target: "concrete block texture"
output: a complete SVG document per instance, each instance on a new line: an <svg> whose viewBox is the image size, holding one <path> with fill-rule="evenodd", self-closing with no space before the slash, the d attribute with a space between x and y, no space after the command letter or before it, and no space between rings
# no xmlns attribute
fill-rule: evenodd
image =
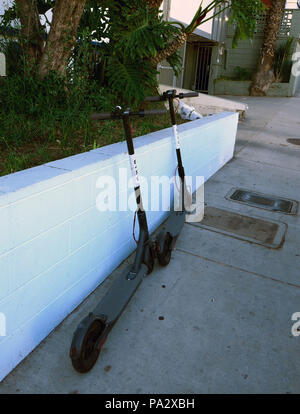
<svg viewBox="0 0 300 414"><path fill-rule="evenodd" d="M0 178L0 312L6 316L6 336L0 336L0 381L29 353L125 259L132 253L136 246L132 237L133 211L127 208L119 210L120 200L127 190L127 183L123 176L131 176L126 144L122 142L9 175ZM205 181L233 157L238 119L238 113L225 112L178 126L186 175L204 176ZM174 177L176 158L171 128L145 135L134 140L139 173L149 185L142 188L142 195L151 199L151 179L152 175ZM98 211L96 203L102 189L99 183L104 176L114 180L116 189L115 193L116 211ZM148 211L149 228L152 232L168 216L167 211ZM133 195L132 187L128 192L128 197ZM196 185L193 181L193 191Z"/></svg>

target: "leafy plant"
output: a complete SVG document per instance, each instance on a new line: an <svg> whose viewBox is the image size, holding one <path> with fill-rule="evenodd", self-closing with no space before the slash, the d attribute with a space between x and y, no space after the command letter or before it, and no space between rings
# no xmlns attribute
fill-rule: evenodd
<svg viewBox="0 0 300 414"><path fill-rule="evenodd" d="M241 66L236 66L234 69L234 75L232 76L232 80L242 81L246 81L251 80L252 75L252 71L246 68L240 67Z"/></svg>
<svg viewBox="0 0 300 414"><path fill-rule="evenodd" d="M291 69L293 63L291 57L293 49L294 42L294 38L291 37L285 42L279 45L275 50L273 66L275 81L279 83L281 82L288 83L290 79Z"/></svg>
<svg viewBox="0 0 300 414"><path fill-rule="evenodd" d="M182 62L178 49L184 44L188 34L192 33L198 26L216 17L226 9L230 9L230 22L237 26L233 42L235 46L239 38L252 37L255 29L255 16L265 8L261 0L212 0L205 4L200 0L198 9L190 24L186 27L179 22L164 21L159 8L162 1L142 0L91 0L76 2L69 0L64 3L72 7L61 22L62 0L33 0L29 6L30 18L24 18L24 10L16 0L0 19L0 26L9 27L12 21L19 17L23 25L19 31L20 41L24 49L24 57L31 50L27 60L34 60L37 74L42 77L47 76L52 69L63 77L67 66L70 77L74 80L74 66L81 67L81 77L97 80L100 86L108 85L119 103L136 106L156 88L156 65L166 59L174 70L175 74L180 74ZM46 37L46 24L40 24L37 17L43 15L46 20L46 13L52 6L55 17L51 23L50 33ZM78 29L71 17L72 11L81 10L81 18ZM96 39L101 42L101 46L93 47L91 42ZM73 30L70 42L64 33ZM65 43L64 48L54 46L60 42ZM70 59L70 54L64 50L73 51ZM28 39L23 36L28 32ZM76 20L80 14L76 12ZM77 35L77 42L73 41ZM20 7L15 7L16 2ZM57 36L53 42L53 36Z"/></svg>
<svg viewBox="0 0 300 414"><path fill-rule="evenodd" d="M235 47L239 39L253 36L255 29L257 15L266 8L260 0L213 0L204 7L203 1L199 1L199 7L191 23L186 28L180 22L169 22L164 20L162 15L157 8L149 8L149 0L120 0L116 1L102 0L100 8L96 0L90 0L87 4L80 28L87 28L98 40L106 38L106 43L102 42L103 47L99 49L101 72L100 84L104 84L105 79L118 102L133 106L138 105L145 97L153 92L157 86L156 79L156 63L160 62L165 57L177 76L182 70L181 56L178 52L178 47L196 27L216 16L223 11L230 8L230 22L236 25L236 30L233 42Z"/></svg>
<svg viewBox="0 0 300 414"><path fill-rule="evenodd" d="M9 39L6 40L8 41L0 41L0 52L4 53L6 61L6 72L7 76L10 76L17 73L21 74L24 68L23 65L23 54L19 42Z"/></svg>
<svg viewBox="0 0 300 414"><path fill-rule="evenodd" d="M235 33L233 39L233 48L237 47L238 41L243 39L252 38L255 32L256 26L256 22L258 15L266 10L265 6L261 0L231 0L231 8L229 22L235 26Z"/></svg>
<svg viewBox="0 0 300 414"><path fill-rule="evenodd" d="M27 19L25 25L31 34L26 38L27 31L21 24L20 11L15 6L16 0L0 19L0 26L7 34L1 46L7 57L8 76L0 82L0 136L5 137L5 141L0 140L0 166L8 172L38 164L37 157L45 161L72 154L123 139L123 134L107 123L97 127L89 122L89 116L92 111L109 111L117 104L138 107L146 96L156 92L157 84L156 62L167 59L177 75L181 70L181 58L178 50L187 38L200 24L210 19L231 6L231 21L236 24L239 31L236 38L251 35L253 31L253 17L260 8L260 0L213 0L206 6L199 0L199 8L190 25L186 27L179 22L166 22L159 10L160 1L140 0L87 0L78 28L70 16L82 1L44 0L33 0L28 3L31 13L36 6L39 11ZM66 35L56 36L56 42L49 42L50 35L46 35L46 24L40 24L39 18L56 5L65 6L66 15L57 11L63 9L56 7L55 19L51 23L50 34L57 30L63 34L71 26L73 31L72 42L66 46ZM137 131L142 134L152 129L153 119L151 123L140 125ZM44 59L46 46L49 46L49 57L53 53L56 57L56 65L52 66L53 61ZM39 59L30 62L28 49L38 50ZM169 122L167 118L162 122L162 117L156 121L158 127L166 127ZM16 22L20 25L14 26L13 41L9 40L12 22ZM28 147L28 157L22 157L19 148ZM60 53L55 54L56 50L63 44ZM4 168L5 159L10 161ZM67 8L72 3L73 9ZM76 15L79 20L79 11Z"/></svg>
<svg viewBox="0 0 300 414"><path fill-rule="evenodd" d="M126 105L137 106L148 95L154 92L157 86L156 73L156 68L150 60L175 37L181 33L178 26L164 20L162 14L155 9L149 8L147 0L125 0L113 1L103 0L100 7L95 5L93 0L87 6L78 32L88 25L88 30L99 40L105 40L98 49L99 57L102 67L100 82L107 83L116 97L116 103ZM181 61L177 52L169 60L177 74L181 69ZM92 5L96 6L89 9Z"/></svg>

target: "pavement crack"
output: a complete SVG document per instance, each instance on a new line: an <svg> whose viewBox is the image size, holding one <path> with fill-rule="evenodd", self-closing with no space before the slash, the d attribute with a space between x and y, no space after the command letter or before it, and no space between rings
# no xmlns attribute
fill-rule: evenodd
<svg viewBox="0 0 300 414"><path fill-rule="evenodd" d="M251 162L260 164L269 166L286 170L294 171L298 173L300 172L299 169L291 168L287 167L283 167L277 164L274 164L263 161L249 159L249 158L241 156L236 156L238 157L233 157L237 160L243 160Z"/></svg>
<svg viewBox="0 0 300 414"><path fill-rule="evenodd" d="M193 253L184 249L180 248L177 247L176 250L189 255L214 263L230 268L236 270L244 272L248 274L252 275L269 280L275 282L288 286L296 288L300 288L300 285L297 285L289 282L285 282L281 280L255 272L242 268L232 265L221 262L210 258Z"/></svg>

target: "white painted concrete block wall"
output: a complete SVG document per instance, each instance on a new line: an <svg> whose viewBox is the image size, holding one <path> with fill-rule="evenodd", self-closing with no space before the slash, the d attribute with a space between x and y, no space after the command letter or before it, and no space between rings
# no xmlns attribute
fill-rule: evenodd
<svg viewBox="0 0 300 414"><path fill-rule="evenodd" d="M126 168L129 179L130 173L126 144L122 142L6 176L0 178L0 312L6 316L6 336L0 336L0 381L30 352L134 250L135 244L132 238L133 211L99 212L96 208L96 198L100 190L96 188L97 179L106 174L119 179L119 167ZM179 126L186 175L204 176L206 180L232 158L239 115L231 113L223 113ZM174 175L176 160L172 137L172 129L164 130L135 139L138 168L141 175L149 179L151 175ZM166 217L167 212L149 212L148 217L150 230L154 230Z"/></svg>

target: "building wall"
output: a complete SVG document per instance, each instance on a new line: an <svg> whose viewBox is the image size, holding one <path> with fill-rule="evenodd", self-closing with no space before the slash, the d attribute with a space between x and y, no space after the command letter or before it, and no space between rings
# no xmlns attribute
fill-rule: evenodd
<svg viewBox="0 0 300 414"><path fill-rule="evenodd" d="M6 76L6 62L5 55L2 53L0 53L0 76Z"/></svg>
<svg viewBox="0 0 300 414"><path fill-rule="evenodd" d="M6 76L6 61L5 56L4 54L0 52L0 76ZM0 43L1 41L2 39L3 41L3 37L0 34ZM0 13L1 15L1 11L0 9Z"/></svg>
<svg viewBox="0 0 300 414"><path fill-rule="evenodd" d="M198 9L200 4L199 0L185 0L187 1L179 0L170 0L170 17L174 19L178 20L184 23L189 24L192 20L195 14ZM208 33L212 33L212 20L200 25L201 30ZM203 9L212 2L209 0L203 0ZM212 15L212 12L207 15L209 16Z"/></svg>
<svg viewBox="0 0 300 414"><path fill-rule="evenodd" d="M292 72L290 84L291 92L291 96L293 96L300 93L300 38L299 41L297 43L295 52L297 53L297 59L295 60L295 64L297 65Z"/></svg>
<svg viewBox="0 0 300 414"><path fill-rule="evenodd" d="M183 78L185 77L185 70L186 68L184 63L188 61L186 55L186 45L185 43L178 51L181 56L183 64L183 69L181 73L177 76L175 76L175 74L173 70L170 66L168 62L166 61L161 62L158 66L159 75L158 76L158 80L159 84L170 85L168 86L175 87L182 87Z"/></svg>
<svg viewBox="0 0 300 414"><path fill-rule="evenodd" d="M174 74L173 69L172 69L167 61L162 61L158 66L158 73L159 71L158 79L158 83L172 86L176 86L174 84Z"/></svg>
<svg viewBox="0 0 300 414"><path fill-rule="evenodd" d="M197 55L197 47L195 43L196 42L187 42L186 53L186 63L184 73L183 88L186 89L193 90L194 86L195 78L196 65Z"/></svg>
<svg viewBox="0 0 300 414"><path fill-rule="evenodd" d="M214 61L215 65L219 66L217 73L219 77L232 77L234 73L235 68L239 66L248 70L253 71L255 70L259 56L263 38L263 25L259 30L252 41L248 40L243 40L239 41L238 47L234 49L232 47L232 41L234 33L232 26L228 26L226 35L224 48L225 48L223 56L219 56L219 62ZM277 44L278 45L285 42L290 37L294 37L296 39L300 37L300 10L294 10L292 20L291 26L289 30L289 36L280 33Z"/></svg>
<svg viewBox="0 0 300 414"><path fill-rule="evenodd" d="M286 7L288 9L298 9L297 2L297 0L287 0Z"/></svg>
<svg viewBox="0 0 300 414"><path fill-rule="evenodd" d="M160 64L158 68L159 72L158 80L160 84L169 85L173 87L193 88L194 84L196 58L193 46L188 43L178 50L182 57L183 65L183 70L181 74L175 78L174 72L171 69L169 64L165 61ZM164 0L161 9L164 13L165 19L171 19L180 21L186 24L190 24L200 4L199 0L188 0L185 3L181 0ZM213 21L206 22L199 27L203 33L201 33L209 39L212 34L213 26ZM210 4L211 0L203 0L203 8ZM201 39L205 41L205 38Z"/></svg>

